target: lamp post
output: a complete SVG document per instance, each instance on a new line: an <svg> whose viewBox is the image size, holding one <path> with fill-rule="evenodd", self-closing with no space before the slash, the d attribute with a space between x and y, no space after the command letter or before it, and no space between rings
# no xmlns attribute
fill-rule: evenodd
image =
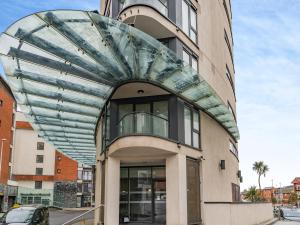
<svg viewBox="0 0 300 225"><path fill-rule="evenodd" d="M4 142L8 140L4 138L2 139L1 140L0 156L0 177L1 179L2 167L2 158L3 154L2 154Z"/></svg>

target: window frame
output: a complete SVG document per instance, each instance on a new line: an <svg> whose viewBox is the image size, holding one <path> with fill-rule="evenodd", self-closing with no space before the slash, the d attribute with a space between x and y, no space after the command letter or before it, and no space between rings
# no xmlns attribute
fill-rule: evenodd
<svg viewBox="0 0 300 225"><path fill-rule="evenodd" d="M198 19L197 8L188 0L182 0L181 3L181 20L183 34L184 32L194 43L198 44ZM185 3L187 5L188 9L188 33L185 32L183 26L183 3ZM191 11L192 9L195 14L196 18L196 31L191 24ZM195 40L192 39L191 34L191 29L195 34Z"/></svg>
<svg viewBox="0 0 300 225"><path fill-rule="evenodd" d="M39 167L38 168L37 166L35 175L41 176L42 174L43 176L43 168ZM42 171L40 172L37 171Z"/></svg>
<svg viewBox="0 0 300 225"><path fill-rule="evenodd" d="M225 73L227 78L229 81L231 86L234 93L235 95L235 87L232 76L231 72L227 64L226 63L226 68L224 69L226 69Z"/></svg>
<svg viewBox="0 0 300 225"><path fill-rule="evenodd" d="M199 65L198 56L192 51L187 47L185 46L183 46L182 51L182 60L186 63L188 62L185 62L183 56L184 52L189 56L189 60L188 65L192 67L195 70L192 65L192 60L195 59L197 64L197 68L196 71L199 72Z"/></svg>
<svg viewBox="0 0 300 225"><path fill-rule="evenodd" d="M38 142L37 143L37 150L44 150L45 148L45 143L40 141Z"/></svg>
<svg viewBox="0 0 300 225"><path fill-rule="evenodd" d="M195 108L186 104L184 104L184 108L183 110L184 112L186 108L187 110L188 108L190 115L191 120L190 118L191 133L190 131L191 137L191 144L186 143L186 139L185 134L186 136L185 121L185 113L183 113L184 129L184 144L185 144L199 150L201 149L201 138L200 131L201 127L200 122L200 111ZM198 116L198 123L199 127L198 130L194 128L194 114L195 112ZM198 146L194 146L194 141L193 134L196 133L198 138Z"/></svg>
<svg viewBox="0 0 300 225"><path fill-rule="evenodd" d="M238 148L237 148L235 143L230 139L229 140L229 149L232 154L238 159L239 159L239 153Z"/></svg>
<svg viewBox="0 0 300 225"><path fill-rule="evenodd" d="M42 189L43 183L42 181L35 181L35 189Z"/></svg>
<svg viewBox="0 0 300 225"><path fill-rule="evenodd" d="M229 53L232 61L232 64L234 64L233 53L232 47L229 40L228 35L225 28L224 29L224 37L226 44L228 48Z"/></svg>
<svg viewBox="0 0 300 225"><path fill-rule="evenodd" d="M232 183L231 182L232 189L231 187L232 191L232 202L239 202L241 201L240 192L240 186L238 184Z"/></svg>
<svg viewBox="0 0 300 225"><path fill-rule="evenodd" d="M36 155L36 163L43 163L44 161L44 155ZM41 160L39 160L40 157Z"/></svg>

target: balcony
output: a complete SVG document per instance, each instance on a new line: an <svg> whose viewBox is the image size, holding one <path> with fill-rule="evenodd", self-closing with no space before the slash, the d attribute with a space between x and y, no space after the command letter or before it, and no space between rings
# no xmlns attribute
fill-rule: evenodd
<svg viewBox="0 0 300 225"><path fill-rule="evenodd" d="M167 2L166 0L150 0L152 1L146 0L124 0L122 7L122 9L123 9L129 6L136 5L146 5L151 7L155 9L162 14L167 17L168 17L168 13Z"/></svg>
<svg viewBox="0 0 300 225"><path fill-rule="evenodd" d="M143 112L131 112L133 113L128 113L123 116L118 123L118 136L138 135L148 135L157 136L165 138L169 138L169 123L168 119L160 116L149 113Z"/></svg>

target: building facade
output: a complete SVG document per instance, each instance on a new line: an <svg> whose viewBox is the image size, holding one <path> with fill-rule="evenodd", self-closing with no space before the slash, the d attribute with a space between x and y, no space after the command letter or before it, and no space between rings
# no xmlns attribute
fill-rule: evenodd
<svg viewBox="0 0 300 225"><path fill-rule="evenodd" d="M228 204L240 201L240 179L239 162L236 138L229 133L217 122L202 110L185 99L173 94L159 86L148 83L132 83L122 85L112 94L102 118L99 123L97 136L98 166L99 175L96 193L102 192L96 201L105 205L99 216L101 222L105 224L141 223L154 224L182 225L191 224L211 224L210 208L221 202ZM102 1L101 10L103 15L118 19L152 36L173 51L177 56L201 75L221 98L236 119L235 77L233 55L233 45L230 1L187 1L183 0L169 1L113 1Z"/></svg>
<svg viewBox="0 0 300 225"><path fill-rule="evenodd" d="M300 177L296 177L292 182L294 188L294 192L297 193L298 197L298 207L300 204Z"/></svg>
<svg viewBox="0 0 300 225"><path fill-rule="evenodd" d="M0 74L0 212L5 211L13 205L16 200L17 192L17 188L14 181L12 179L12 163L14 143L14 137L15 117L16 103L10 88Z"/></svg>
<svg viewBox="0 0 300 225"><path fill-rule="evenodd" d="M96 165L95 200L95 224L115 225L132 223L176 225L199 224L248 225L259 224L272 218L271 204L240 204L240 182L242 177L240 172L237 145L239 137L235 112L234 70L231 29L231 12L230 1L187 1L183 0L165 1L122 1L101 1L102 16L95 12L64 10L45 11L28 16L11 25L0 39L0 55L11 86L20 106L40 135L62 152L87 165Z"/></svg>
<svg viewBox="0 0 300 225"><path fill-rule="evenodd" d="M18 188L18 201L22 204L36 204L53 205L61 207L76 207L76 190L77 168L77 162L61 153L57 151L52 145L48 143L35 132L22 113L17 112L16 123L15 148L13 176L17 182Z"/></svg>
<svg viewBox="0 0 300 225"><path fill-rule="evenodd" d="M94 174L93 167L84 165L85 164L79 164L78 169L77 188L77 207L89 207L94 206L94 196L95 190L94 183Z"/></svg>

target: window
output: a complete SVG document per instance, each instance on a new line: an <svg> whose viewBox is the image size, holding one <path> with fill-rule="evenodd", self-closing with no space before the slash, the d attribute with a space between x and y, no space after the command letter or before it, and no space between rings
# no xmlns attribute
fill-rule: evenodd
<svg viewBox="0 0 300 225"><path fill-rule="evenodd" d="M12 162L12 148L10 148L9 151L9 162Z"/></svg>
<svg viewBox="0 0 300 225"><path fill-rule="evenodd" d="M3 100L0 100L0 106L3 106Z"/></svg>
<svg viewBox="0 0 300 225"><path fill-rule="evenodd" d="M35 189L42 189L42 181L35 181Z"/></svg>
<svg viewBox="0 0 300 225"><path fill-rule="evenodd" d="M227 65L226 66L226 75L230 83L233 90L234 92L235 90L234 83L232 77L232 76L229 69Z"/></svg>
<svg viewBox="0 0 300 225"><path fill-rule="evenodd" d="M230 29L232 29L231 26L231 24L229 12L226 2L226 0L223 0L223 4L227 18L229 25Z"/></svg>
<svg viewBox="0 0 300 225"><path fill-rule="evenodd" d="M37 142L37 150L44 150L44 142Z"/></svg>
<svg viewBox="0 0 300 225"><path fill-rule="evenodd" d="M229 143L229 149L238 159L238 151L234 143L230 140Z"/></svg>
<svg viewBox="0 0 300 225"><path fill-rule="evenodd" d="M42 155L37 155L36 158L36 163L43 163L44 159L44 156Z"/></svg>
<svg viewBox="0 0 300 225"><path fill-rule="evenodd" d="M36 168L36 175L43 175L43 168Z"/></svg>
<svg viewBox="0 0 300 225"><path fill-rule="evenodd" d="M78 193L82 193L82 183L77 183L77 191Z"/></svg>
<svg viewBox="0 0 300 225"><path fill-rule="evenodd" d="M200 127L199 116L199 112L189 107L185 106L184 109L184 122L185 140L185 144L190 145L196 148L199 148L200 146L199 140L200 136Z"/></svg>
<svg viewBox="0 0 300 225"><path fill-rule="evenodd" d="M232 183L232 201L235 202L240 202L241 198L240 200L240 186L236 184Z"/></svg>
<svg viewBox="0 0 300 225"><path fill-rule="evenodd" d="M90 171L83 171L83 180L92 180L92 172Z"/></svg>
<svg viewBox="0 0 300 225"><path fill-rule="evenodd" d="M193 53L189 51L184 48L183 51L183 55L182 57L183 61L187 64L185 65L189 65L196 71L198 71L198 60L197 58Z"/></svg>
<svg viewBox="0 0 300 225"><path fill-rule="evenodd" d="M197 42L197 13L195 9L192 5L191 3L188 3L184 0L182 0L182 28L185 33L190 37L192 41Z"/></svg>
<svg viewBox="0 0 300 225"><path fill-rule="evenodd" d="M11 180L12 178L12 170L11 166L9 166L8 175L8 179Z"/></svg>
<svg viewBox="0 0 300 225"><path fill-rule="evenodd" d="M92 191L92 184L90 183L84 183L82 184L83 188L83 193L91 193Z"/></svg>
<svg viewBox="0 0 300 225"><path fill-rule="evenodd" d="M232 62L233 62L233 55L231 46L229 40L226 30L224 28L224 38L228 48Z"/></svg>
<svg viewBox="0 0 300 225"><path fill-rule="evenodd" d="M78 170L78 180L82 180L82 170Z"/></svg>

